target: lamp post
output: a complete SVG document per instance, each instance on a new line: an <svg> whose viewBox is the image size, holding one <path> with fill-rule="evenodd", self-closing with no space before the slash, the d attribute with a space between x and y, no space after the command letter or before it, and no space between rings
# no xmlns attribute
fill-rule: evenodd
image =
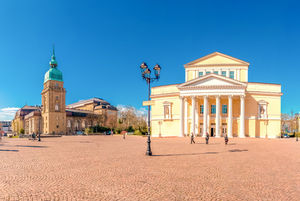
<svg viewBox="0 0 300 201"><path fill-rule="evenodd" d="M155 81L159 80L160 76L160 72L161 68L157 63L153 69L154 71L154 77L151 77L151 70L150 70L145 62L143 62L140 66L142 77L145 80L148 85L148 101L150 101L150 83ZM147 144L147 148L146 155L151 156L152 154L151 147L150 130L150 105L148 105L148 130L147 137L148 135Z"/></svg>
<svg viewBox="0 0 300 201"><path fill-rule="evenodd" d="M38 141L41 141L40 134L41 134L40 123L41 119L39 117L39 130L38 137Z"/></svg>

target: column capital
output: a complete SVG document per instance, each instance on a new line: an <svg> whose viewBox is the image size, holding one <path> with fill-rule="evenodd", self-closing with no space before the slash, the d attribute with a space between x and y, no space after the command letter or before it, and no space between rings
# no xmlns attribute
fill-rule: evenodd
<svg viewBox="0 0 300 201"><path fill-rule="evenodd" d="M240 95L240 98L243 99L245 98L245 95Z"/></svg>

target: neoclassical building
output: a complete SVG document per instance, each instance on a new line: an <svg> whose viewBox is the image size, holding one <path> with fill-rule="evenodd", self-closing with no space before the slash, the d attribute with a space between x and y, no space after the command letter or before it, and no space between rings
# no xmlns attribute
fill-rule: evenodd
<svg viewBox="0 0 300 201"><path fill-rule="evenodd" d="M198 136L204 136L207 132L210 136L217 137L222 137L226 134L230 137L248 137L275 138L280 136L281 126L281 99L282 93L280 84L275 84L252 82L248 82L248 75L249 63L221 53L216 52L184 65L185 71L185 83L153 87L151 90L151 122L152 136L156 137L177 136L186 136L192 133Z"/></svg>
<svg viewBox="0 0 300 201"><path fill-rule="evenodd" d="M12 123L12 128L14 132L19 133L23 128L26 134L36 133L40 132L46 134L74 134L78 131L82 131L86 128L99 125L100 126L113 127L117 121L117 109L106 101L100 98L93 98L68 105L65 105L65 98L66 92L64 85L62 72L58 68L54 51L50 63L50 69L45 73L42 94L42 106L25 106L18 110Z"/></svg>

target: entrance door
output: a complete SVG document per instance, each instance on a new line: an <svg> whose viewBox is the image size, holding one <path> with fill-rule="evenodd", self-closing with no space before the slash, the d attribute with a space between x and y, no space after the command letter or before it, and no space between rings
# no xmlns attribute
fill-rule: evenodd
<svg viewBox="0 0 300 201"><path fill-rule="evenodd" d="M211 128L211 137L213 137L214 136L215 128Z"/></svg>

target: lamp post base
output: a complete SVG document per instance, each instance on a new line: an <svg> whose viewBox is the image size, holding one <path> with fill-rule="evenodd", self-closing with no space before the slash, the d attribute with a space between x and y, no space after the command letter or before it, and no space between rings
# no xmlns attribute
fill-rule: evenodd
<svg viewBox="0 0 300 201"><path fill-rule="evenodd" d="M151 145L150 135L148 133L147 147L146 155L151 156L152 156Z"/></svg>

